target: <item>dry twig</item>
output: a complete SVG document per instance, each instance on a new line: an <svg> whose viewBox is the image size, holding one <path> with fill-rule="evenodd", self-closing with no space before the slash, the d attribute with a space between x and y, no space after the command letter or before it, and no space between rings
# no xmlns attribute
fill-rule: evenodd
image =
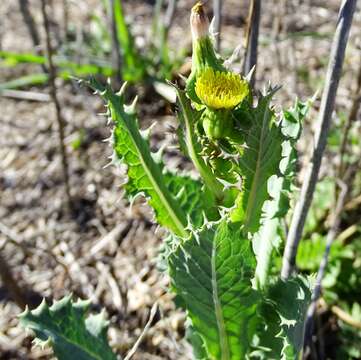
<svg viewBox="0 0 361 360"><path fill-rule="evenodd" d="M261 6L261 0L251 0L248 17L246 33L245 42L245 51L243 69L243 74L248 74L251 70L251 69L257 65L258 44L259 28L260 24ZM251 86L253 86L255 81L255 71L254 71L251 78Z"/></svg>
<svg viewBox="0 0 361 360"><path fill-rule="evenodd" d="M113 242L117 242L123 235L124 233L128 232L132 224L131 220L130 222L123 222L117 225L108 233L93 245L89 252L89 257L91 258L95 256L98 252Z"/></svg>
<svg viewBox="0 0 361 360"><path fill-rule="evenodd" d="M40 37L38 32L36 26L34 19L30 11L29 5L29 1L27 0L19 0L19 5L22 16L26 25L31 38L34 46L36 48L38 48L40 44Z"/></svg>
<svg viewBox="0 0 361 360"><path fill-rule="evenodd" d="M30 10L29 1L27 0L19 0L19 8L27 28L34 47L37 54L41 54L42 52L40 47L41 43L40 37L38 32L37 27L32 14ZM44 72L47 72L47 67L43 64L42 63L41 67Z"/></svg>
<svg viewBox="0 0 361 360"><path fill-rule="evenodd" d="M356 5L356 0L345 0L341 6L331 52L326 78L325 86L321 102L321 106L319 116L319 127L316 134L315 147L310 165L307 170L301 191L300 199L296 205L288 235L284 255L281 275L283 279L287 279L293 272L299 242L301 238L307 214L312 201L313 195L317 181L324 150L326 146L328 133L335 102L336 94L341 73L347 41Z"/></svg>
<svg viewBox="0 0 361 360"><path fill-rule="evenodd" d="M358 207L361 203L361 194L352 199L345 205L345 209L348 210L352 210Z"/></svg>
<svg viewBox="0 0 361 360"><path fill-rule="evenodd" d="M213 0L213 6L214 24L213 22L214 27L214 31L216 35L216 46L215 46L218 53L220 51L221 33L221 25L222 13L222 9L223 1L221 0Z"/></svg>
<svg viewBox="0 0 361 360"><path fill-rule="evenodd" d="M149 329L151 325L156 314L156 313L158 306L157 301L152 307L150 313L149 319L143 330L141 334L135 343L130 351L129 351L124 360L130 360L136 352L139 346Z"/></svg>
<svg viewBox="0 0 361 360"><path fill-rule="evenodd" d="M0 90L0 96L5 97L24 100L31 101L44 102L48 102L51 100L49 95L43 93L31 91L27 91L8 89L4 89Z"/></svg>
<svg viewBox="0 0 361 360"><path fill-rule="evenodd" d="M64 140L65 134L65 121L62 114L60 104L57 95L57 91L55 82L56 76L56 70L53 61L53 50L51 44L50 28L49 19L47 13L47 0L41 0L41 7L45 31L46 37L47 56L48 58L49 74L50 94L54 104L56 112L56 116L58 127L59 141L60 145L60 149L62 161L62 166L65 189L69 209L72 209L72 201L69 182L69 170L65 144Z"/></svg>
<svg viewBox="0 0 361 360"><path fill-rule="evenodd" d="M334 304L331 308L331 311L341 320L347 324L359 330L361 330L361 322L360 322L356 320L349 314L343 310L339 307L335 305Z"/></svg>

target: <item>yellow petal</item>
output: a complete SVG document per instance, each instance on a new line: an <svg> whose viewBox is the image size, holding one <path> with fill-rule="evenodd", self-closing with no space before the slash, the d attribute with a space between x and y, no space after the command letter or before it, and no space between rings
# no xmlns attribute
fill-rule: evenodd
<svg viewBox="0 0 361 360"><path fill-rule="evenodd" d="M237 74L230 72L220 72L208 67L200 73L196 81L195 87L195 91L200 100L209 108L218 109L229 109L233 108L237 105L248 95L249 91L248 83Z"/></svg>

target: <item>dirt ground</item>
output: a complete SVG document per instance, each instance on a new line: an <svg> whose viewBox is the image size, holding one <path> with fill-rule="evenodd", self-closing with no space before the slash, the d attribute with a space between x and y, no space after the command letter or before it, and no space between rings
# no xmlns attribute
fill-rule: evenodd
<svg viewBox="0 0 361 360"><path fill-rule="evenodd" d="M111 148L104 140L111 134L105 118L97 114L104 111L101 100L75 83L59 81L58 85L63 114L67 121L66 132L67 151L69 156L71 189L77 209L70 215L65 200L54 108L51 102L38 102L0 97L0 255L10 266L15 279L26 293L29 301L37 302L40 298L57 299L72 292L75 298L91 298L94 311L105 307L110 323L109 336L111 344L118 353L124 355L132 347L147 323L152 305L157 302L157 312L146 335L133 359L143 360L168 359L172 360L191 359L191 351L184 339L184 314L172 304L172 295L167 292L168 278L157 270L157 255L164 233L152 222L152 213L140 198L131 206L123 197L124 169L108 165ZM260 90L268 82L284 85L276 99L288 105L296 95L303 99L311 96L322 86L340 1L298 1L264 0L260 33L259 65L257 69L257 85ZM0 359L52 359L50 350L31 346L32 337L19 326L17 316L22 310L10 300L6 285L0 283ZM16 0L1 0L0 5L0 49L17 52L34 52ZM151 102L143 95L139 105L142 127L156 121L152 139L154 147L175 144L172 128L177 125L170 108L161 98L154 95ZM242 43L248 3L232 0L225 0L222 33L222 48L225 54L231 54L234 48ZM347 54L337 102L339 111L349 107L355 71L360 57L361 33L361 13L359 9L356 15ZM152 14L152 1L125 1L125 12L139 43L145 42ZM190 46L188 15L193 1L179 0L174 23L170 33L170 46ZM69 1L71 9L69 23L87 31L87 22L92 13L102 15L101 1L93 0ZM316 100L314 109L306 124L301 150L306 160L311 141L316 113L320 102ZM0 67L0 83L32 72L35 66ZM174 149L166 150L167 160L171 166L187 166ZM62 1L54 1L53 22L62 23ZM42 34L39 2L32 0L30 4ZM81 132L84 139L81 147L75 150L71 145ZM28 90L47 93L47 86Z"/></svg>

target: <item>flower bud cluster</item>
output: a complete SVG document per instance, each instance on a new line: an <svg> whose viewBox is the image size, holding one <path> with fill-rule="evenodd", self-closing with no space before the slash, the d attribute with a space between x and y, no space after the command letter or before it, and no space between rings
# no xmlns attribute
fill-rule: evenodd
<svg viewBox="0 0 361 360"><path fill-rule="evenodd" d="M186 89L188 97L192 100L197 109L204 109L201 118L204 131L207 137L213 141L232 135L234 124L232 116L232 112L249 94L250 90L248 82L239 75L225 69L222 62L216 54L209 33L209 22L202 3L198 2L192 9L190 20L192 35L193 46L192 65L192 71L187 81L187 85Z"/></svg>

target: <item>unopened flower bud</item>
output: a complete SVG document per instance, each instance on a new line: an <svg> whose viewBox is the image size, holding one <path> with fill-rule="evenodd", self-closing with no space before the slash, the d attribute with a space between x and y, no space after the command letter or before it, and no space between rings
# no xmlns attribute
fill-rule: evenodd
<svg viewBox="0 0 361 360"><path fill-rule="evenodd" d="M209 22L202 3L198 2L192 9L190 19L192 35L193 52L192 57L192 71L187 81L186 91L189 98L194 102L200 104L202 103L195 92L195 83L198 76L201 71L208 67L212 68L216 71L226 71L222 64L221 60L217 58L209 33Z"/></svg>
<svg viewBox="0 0 361 360"><path fill-rule="evenodd" d="M194 5L191 12L190 21L193 41L203 38L207 36L208 36L209 30L209 21L207 16L205 13L203 5L200 1L195 5Z"/></svg>

